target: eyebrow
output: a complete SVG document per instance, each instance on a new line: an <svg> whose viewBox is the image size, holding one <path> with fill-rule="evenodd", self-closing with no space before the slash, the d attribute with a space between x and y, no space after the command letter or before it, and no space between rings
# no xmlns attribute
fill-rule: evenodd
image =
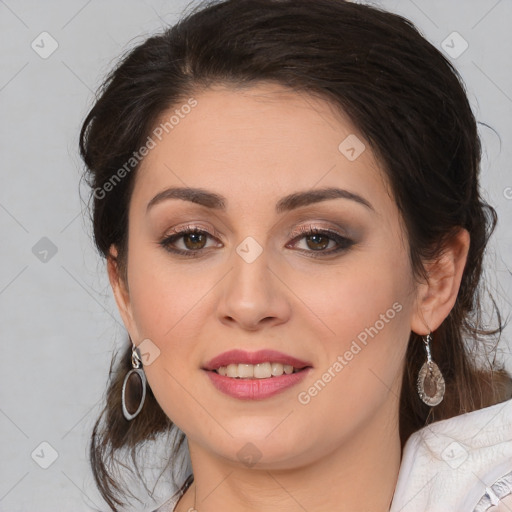
<svg viewBox="0 0 512 512"><path fill-rule="evenodd" d="M332 187L327 188L303 191L294 193L281 198L276 204L275 211L279 214L312 204L328 200L341 198L351 200L363 205L369 209L375 211L371 203L364 198L357 194L343 189ZM155 205L169 199L178 199L187 201L201 205L216 210L225 210L227 202L226 198L218 194L200 188L180 187L171 187L160 192L151 199L146 207L146 213Z"/></svg>

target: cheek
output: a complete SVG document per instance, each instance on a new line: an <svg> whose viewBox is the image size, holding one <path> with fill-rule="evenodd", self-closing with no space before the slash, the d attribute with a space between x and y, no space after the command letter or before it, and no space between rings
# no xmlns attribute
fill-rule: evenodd
<svg viewBox="0 0 512 512"><path fill-rule="evenodd" d="M211 288L215 281L214 277L211 272L203 272L191 266L172 265L167 258L163 249L141 249L134 247L130 257L128 272L132 313L141 337L153 339L157 344L170 340L185 327L197 316L201 301L207 290Z"/></svg>
<svg viewBox="0 0 512 512"><path fill-rule="evenodd" d="M325 346L343 352L348 349L352 340L358 340L363 344L373 339L378 340L383 347L395 338L410 331L410 312L413 297L412 276L407 260L407 256L398 252L394 254L381 251L366 251L351 255L341 261L337 267L325 267L313 273L302 270L299 280L295 275L294 291L307 305L311 313L310 319L325 328L318 331L325 340Z"/></svg>
<svg viewBox="0 0 512 512"><path fill-rule="evenodd" d="M398 387L401 383L402 367L410 334L410 321L413 304L411 290L412 279L407 262L398 254L393 257L379 258L379 262L359 259L359 264L347 265L346 271L339 271L335 279L318 279L316 284L322 284L321 291L315 294L316 300L311 308L329 329L318 341L318 351L324 351L314 379L300 389L304 393L298 403L311 405L310 411L318 415L329 414L341 421L346 421L347 414L366 415L383 403L391 394L398 394ZM310 303L311 296L305 301Z"/></svg>

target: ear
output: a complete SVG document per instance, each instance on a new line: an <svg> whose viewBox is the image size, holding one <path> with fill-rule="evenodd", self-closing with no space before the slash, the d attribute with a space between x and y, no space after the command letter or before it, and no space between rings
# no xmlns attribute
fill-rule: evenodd
<svg viewBox="0 0 512 512"><path fill-rule="evenodd" d="M107 270L110 283L117 305L120 314L124 324L133 342L136 343L138 339L137 331L132 312L128 286L121 274L118 259L118 252L115 245L111 245L107 259Z"/></svg>
<svg viewBox="0 0 512 512"><path fill-rule="evenodd" d="M469 232L463 228L459 228L455 235L448 241L442 253L438 259L425 265L428 276L428 281L419 285L417 289L416 306L411 325L411 330L420 335L426 335L431 331L435 331L449 314L455 304L467 258L470 242Z"/></svg>

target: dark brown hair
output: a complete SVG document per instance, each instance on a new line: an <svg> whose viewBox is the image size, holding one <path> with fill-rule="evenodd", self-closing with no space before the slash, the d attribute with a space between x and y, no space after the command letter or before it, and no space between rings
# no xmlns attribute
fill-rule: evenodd
<svg viewBox="0 0 512 512"><path fill-rule="evenodd" d="M400 409L400 437L403 446L409 435L427 424L497 403L510 397L510 377L490 360L484 369L473 365L473 355L492 340L498 343L503 327L496 305L497 327L492 330L483 325L480 297L482 265L485 247L497 221L495 210L483 201L479 191L480 142L476 124L461 78L447 59L419 33L410 21L374 7L337 0L228 0L204 2L172 27L131 50L106 79L96 103L83 123L80 140L81 154L87 168L88 183L92 188L94 238L100 253L107 258L112 243L119 249L117 264L126 278L127 214L137 164L111 187L105 187L145 142L162 113L211 85L249 86L259 82L271 82L324 99L349 117L383 166L407 230L412 267L416 276L426 278L424 263L435 259L460 226L468 230L472 240L456 303L448 316L434 334L433 356L447 381L444 402L432 409L421 402L415 391L416 376L425 359L421 337L411 331L402 386ZM112 510L123 503L121 483L112 475L117 453L127 449L133 454L147 441L177 428L161 409L150 389L141 414L129 423L121 414L121 384L130 367L131 342L123 353L115 371L111 370L105 408L96 423L90 445L91 464L97 485ZM171 463L185 436L179 431L169 459Z"/></svg>

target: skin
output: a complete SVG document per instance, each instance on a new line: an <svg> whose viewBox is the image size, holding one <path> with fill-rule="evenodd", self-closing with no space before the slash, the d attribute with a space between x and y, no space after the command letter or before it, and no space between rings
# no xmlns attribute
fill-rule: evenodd
<svg viewBox="0 0 512 512"><path fill-rule="evenodd" d="M488 512L506 512L511 510L512 504L512 496L510 495L502 499L499 504L490 508Z"/></svg>
<svg viewBox="0 0 512 512"><path fill-rule="evenodd" d="M178 504L176 512L186 512L194 506L201 512L224 510L251 511L389 511L401 458L398 425L398 399L410 331L425 335L439 326L454 305L469 247L468 231L460 230L439 260L428 263L429 282L415 281L409 259L406 233L385 177L369 146L352 162L337 147L350 133L365 141L350 122L324 101L264 83L241 89L216 86L194 95L198 104L145 158L137 175L129 210L127 283L120 276L114 245L108 263L109 277L122 318L135 345L149 338L161 353L145 370L148 382L164 412L186 433L195 480ZM310 362L314 368L302 383L263 401L243 401L222 394L211 383L200 366L213 357L234 347L248 350L275 349ZM317 381L367 326L372 326L397 302L402 308L307 405L301 405L296 396ZM373 209L346 198L329 199L277 215L274 204L285 195L335 186L365 197ZM164 200L145 212L153 196L171 186L200 188L225 196L226 210L220 211L179 199ZM185 251L204 246L198 258L172 254L159 244L176 227L191 225L210 232L201 242L182 236L173 245ZM355 242L337 254L321 256L339 245L334 239L289 235L301 226L332 229ZM263 248L259 257L249 264L237 254L236 247L249 235ZM236 454L249 442L255 446L261 459L250 468ZM368 476L373 482L368 493Z"/></svg>

